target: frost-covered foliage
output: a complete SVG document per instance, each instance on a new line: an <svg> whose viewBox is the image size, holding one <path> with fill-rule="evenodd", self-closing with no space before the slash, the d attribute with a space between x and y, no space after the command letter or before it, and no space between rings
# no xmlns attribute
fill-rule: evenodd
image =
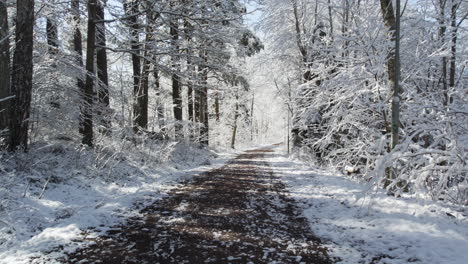
<svg viewBox="0 0 468 264"><path fill-rule="evenodd" d="M468 57L466 42L466 21L462 21L468 8L467 1L448 1L442 13L438 1L409 2L402 15L401 64L402 83L401 120L401 143L389 153L390 133L390 89L387 73L387 57L394 44L388 38L388 30L384 25L379 1L310 1L306 0L280 1L265 1L264 29L270 36L268 42L273 48L274 61L284 66L285 71L276 71L277 75L296 76L294 82L280 77L284 91L290 83L296 83L289 99L294 108L293 131L296 135L294 141L298 152L325 165L334 165L350 173L375 182L378 187L392 168L399 176L387 187L399 191L411 191L462 204L468 204L468 177L467 150L468 108L467 95L468 80L465 69ZM458 5L455 27L450 26L453 5ZM457 34L456 52L452 51L454 34ZM455 76L450 81L451 70ZM456 64L449 64L453 58ZM440 32L445 25L445 33Z"/></svg>

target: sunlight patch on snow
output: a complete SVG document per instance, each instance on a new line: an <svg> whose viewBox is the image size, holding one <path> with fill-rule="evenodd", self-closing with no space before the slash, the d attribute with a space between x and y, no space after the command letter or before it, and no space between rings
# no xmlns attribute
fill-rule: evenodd
<svg viewBox="0 0 468 264"><path fill-rule="evenodd" d="M81 231L79 227L75 224L71 224L63 227L58 227L48 228L44 229L41 233L35 236L27 242L31 244L38 243L40 243L46 241L54 240L55 241L60 241L63 243L65 243L76 237Z"/></svg>

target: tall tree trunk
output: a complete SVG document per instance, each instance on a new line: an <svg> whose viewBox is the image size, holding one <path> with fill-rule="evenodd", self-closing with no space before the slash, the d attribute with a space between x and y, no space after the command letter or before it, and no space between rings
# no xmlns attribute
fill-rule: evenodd
<svg viewBox="0 0 468 264"><path fill-rule="evenodd" d="M59 86L57 78L57 70L56 72L57 64L57 60L56 56L58 52L59 43L58 38L58 31L56 18L55 14L55 10L52 9L46 19L46 32L48 48L48 51L51 61L50 67L54 70L49 73L49 77L53 84L54 88ZM61 107L60 100L60 96L56 93L51 95L50 101L50 105L54 108L58 109ZM52 1L51 5L54 5L56 2Z"/></svg>
<svg viewBox="0 0 468 264"><path fill-rule="evenodd" d="M447 30L446 24L445 11L446 1L448 0L439 0L440 15L439 22L439 36L442 48L444 45L445 47L446 28ZM447 57L443 55L442 60L442 70L441 77L443 93L444 98L443 99L443 103L446 107L448 104L448 96L447 75Z"/></svg>
<svg viewBox="0 0 468 264"><path fill-rule="evenodd" d="M124 4L128 17L129 15L128 21L130 29L130 34L131 38L130 42L131 46L131 51L133 74L133 95L134 99L133 112L134 130L137 131L141 128L147 128L147 107L145 110L144 103L144 99L145 95L143 90L140 89L141 67L140 54L139 31L138 17L139 7L139 0L133 1L128 1Z"/></svg>
<svg viewBox="0 0 468 264"><path fill-rule="evenodd" d="M390 33L391 39L395 44L395 49L390 51L387 60L387 67L390 85L392 86L391 98L391 142L390 149L394 149L399 142L399 126L400 122L399 118L400 112L400 88L399 86L400 70L399 45L400 41L400 0L396 0L396 17L393 9L392 0L381 0L381 7L385 25L388 27ZM392 168L387 178L393 179L397 176ZM390 181L386 181L385 185L390 184Z"/></svg>
<svg viewBox="0 0 468 264"><path fill-rule="evenodd" d="M201 89L202 82L200 81L197 88L194 91L194 120L196 123L200 123L202 122L201 113L201 100L202 94ZM199 76L201 79L201 69L199 65Z"/></svg>
<svg viewBox="0 0 468 264"><path fill-rule="evenodd" d="M182 106L182 102L180 82L180 78L178 74L179 66L178 62L179 60L178 56L179 50L179 46L178 42L179 40L178 25L177 18L172 18L170 25L170 33L172 40L172 47L173 51L172 58L172 70L173 72L171 77L172 81L172 87L173 107L174 117L176 122L175 127L175 138L179 140L183 138L183 134L182 127L183 129L181 122L183 118Z"/></svg>
<svg viewBox="0 0 468 264"><path fill-rule="evenodd" d="M332 9L331 0L328 0L328 4L327 2L328 8L328 14L329 20L330 34L331 42L335 41L334 40L334 33L333 22Z"/></svg>
<svg viewBox="0 0 468 264"><path fill-rule="evenodd" d="M187 85L188 107L188 117L189 121L193 122L195 120L194 117L194 95L193 86L191 83Z"/></svg>
<svg viewBox="0 0 468 264"><path fill-rule="evenodd" d="M55 19L56 18L51 18L49 15L46 20L46 31L47 37L48 49L50 54L53 55L57 54L58 44L58 32L57 25Z"/></svg>
<svg viewBox="0 0 468 264"><path fill-rule="evenodd" d="M81 23L80 14L80 0L71 0L71 9L73 24L72 28L73 34L73 46L75 53L76 59L76 63L80 70L83 68L83 59L82 40L82 36L80 28L80 21ZM77 87L79 92L84 96L85 90L85 84L81 72L77 78ZM84 134L84 121L81 116L79 123L79 130L80 134ZM80 104L80 112L83 113L85 108L84 104Z"/></svg>
<svg viewBox="0 0 468 264"><path fill-rule="evenodd" d="M32 89L33 63L32 59L33 51L33 36L34 14L34 0L17 0L16 37L16 46L13 59L11 86L11 92L15 97L11 105L10 114L10 136L9 149L13 151L20 147L27 151L28 141L28 134Z"/></svg>
<svg viewBox="0 0 468 264"><path fill-rule="evenodd" d="M83 120L83 136L82 143L91 147L93 146L93 113L92 113L94 90L94 82L95 72L94 63L96 44L96 40L97 0L88 0L88 23L87 40L86 63L86 71L87 71L85 84L83 98L82 116Z"/></svg>
<svg viewBox="0 0 468 264"><path fill-rule="evenodd" d="M251 108L250 110L251 116L250 126L251 125L250 141L253 142L254 128L254 111L255 95L255 91L253 91L252 93ZM289 133L289 126L288 128L288 135Z"/></svg>
<svg viewBox="0 0 468 264"><path fill-rule="evenodd" d="M301 80L305 83L311 80L312 78L311 73L309 68L308 55L307 48L305 45L304 40L303 31L301 28L301 19L299 16L297 4L297 0L291 0L292 2L293 11L295 27L296 43L300 52L304 69L303 76L303 80Z"/></svg>
<svg viewBox="0 0 468 264"><path fill-rule="evenodd" d="M300 53L303 66L302 78L301 82L306 83L312 80L312 76L311 72L309 68L310 67L309 63L308 52L306 45L304 42L303 29L301 29L301 19L298 12L297 0L291 0L293 9L295 29L296 43L298 47L299 53ZM296 123L299 118L295 117L293 123L292 130L291 132L293 136L294 147L301 147L303 141L301 135L302 130ZM318 3L316 3L315 9L315 13L317 13ZM317 24L317 21L314 22Z"/></svg>
<svg viewBox="0 0 468 264"><path fill-rule="evenodd" d="M9 103L11 99L9 99L10 95L10 66L9 39L8 34L9 36L8 18L6 4L2 1L0 1L0 137L4 136L3 131L8 128L9 118Z"/></svg>
<svg viewBox="0 0 468 264"><path fill-rule="evenodd" d="M209 123L208 116L209 118L208 107L208 70L206 66L208 61L206 50L200 50L200 57L202 60L200 63L198 71L200 76L200 84L196 92L196 99L197 103L195 106L196 117L198 117L198 122L202 124L200 131L200 142L205 145L209 145Z"/></svg>
<svg viewBox="0 0 468 264"><path fill-rule="evenodd" d="M216 121L219 121L220 119L220 102L219 93L218 89L215 93L215 115Z"/></svg>
<svg viewBox="0 0 468 264"><path fill-rule="evenodd" d="M97 46L96 55L97 75L99 80L98 98L99 100L98 115L100 116L101 122L102 127L101 132L108 135L110 132L111 123L109 113L110 115L110 100L109 96L108 73L107 57L106 44L106 27L104 22L100 22L96 24L96 42ZM96 10L96 17L98 21L104 20L104 7L102 3L98 3Z"/></svg>
<svg viewBox="0 0 468 264"><path fill-rule="evenodd" d="M237 131L237 122L239 114L239 104L238 102L239 98L237 90L236 92L236 97L235 95L236 102L235 107L234 118L233 125L233 129L231 141L231 148L233 149L235 148L235 144Z"/></svg>
<svg viewBox="0 0 468 264"><path fill-rule="evenodd" d="M202 122L203 124L201 132L201 143L205 145L209 145L209 117L208 96L208 89L206 85L202 88L201 98L201 102ZM207 83L207 74L205 73L204 79L204 83Z"/></svg>
<svg viewBox="0 0 468 264"><path fill-rule="evenodd" d="M188 47L187 48L187 77L188 75L187 84L187 96L188 100L187 103L188 113L188 117L189 121L193 122L195 118L194 117L194 99L193 90L194 68L193 60L192 59L193 53L191 45L192 45L192 38L191 34L193 33L193 27L189 21L186 18L184 21L184 32L185 38L187 42Z"/></svg>
<svg viewBox="0 0 468 264"><path fill-rule="evenodd" d="M348 26L349 22L350 6L349 0L343 0L345 5L344 8L343 15L342 20L343 18L342 31L342 35L347 39L348 37ZM349 40L346 40L345 40L343 44L343 51L342 56L343 58L348 57L349 53L348 48L349 44Z"/></svg>
<svg viewBox="0 0 468 264"><path fill-rule="evenodd" d="M151 4L149 1L145 1L146 17L147 23L145 31L146 31L143 63L142 72L140 83L141 96L139 100L140 107L142 111L140 120L141 124L140 127L147 129L148 123L148 105L149 99L148 95L149 87L150 62L149 58L151 50L152 45L154 45L153 41L155 32L154 31L154 26L156 18L154 13L151 9ZM159 83L157 84L159 87Z"/></svg>
<svg viewBox="0 0 468 264"><path fill-rule="evenodd" d="M157 67L156 64L153 67L153 76L155 80L155 88L157 100L156 112L158 120L159 130L160 128L161 133L166 134L165 124L165 120L164 109L161 96L161 90L159 78L159 72Z"/></svg>
<svg viewBox="0 0 468 264"><path fill-rule="evenodd" d="M451 15L451 55L450 59L449 82L449 89L453 89L455 86L456 64L456 56L457 36L457 30L458 32L457 23L457 18L456 14L459 6L460 5L460 1L454 0L452 0ZM448 92L447 93L446 98L446 103L447 105L451 103L453 101Z"/></svg>

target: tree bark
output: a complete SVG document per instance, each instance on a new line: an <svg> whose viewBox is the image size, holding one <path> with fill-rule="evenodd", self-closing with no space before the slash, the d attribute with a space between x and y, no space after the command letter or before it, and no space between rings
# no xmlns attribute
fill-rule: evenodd
<svg viewBox="0 0 468 264"><path fill-rule="evenodd" d="M309 66L308 50L304 42L303 29L301 29L301 25L300 21L301 19L299 16L297 4L297 0L291 0L293 10L295 29L296 43L298 47L304 69L302 73L302 78L301 82L306 83L312 80L312 75ZM298 118L293 118L294 122L293 123L293 128L291 132L293 136L294 147L301 147L302 143L301 132L302 129L296 125ZM316 3L316 8L315 13L317 13L317 9L318 3ZM315 24L317 23L315 20Z"/></svg>
<svg viewBox="0 0 468 264"><path fill-rule="evenodd" d="M46 23L46 31L47 37L48 49L50 54L53 55L57 54L58 44L58 31L56 22L54 18L48 17L47 16Z"/></svg>
<svg viewBox="0 0 468 264"><path fill-rule="evenodd" d="M184 32L185 38L187 42L188 47L187 50L187 72L188 77L187 82L187 92L188 102L187 100L188 106L187 104L188 112L188 117L189 121L193 122L195 120L194 115L194 99L193 90L194 69L194 65L192 60L193 52L191 48L192 40L193 27L190 22L186 19L184 21Z"/></svg>
<svg viewBox="0 0 468 264"><path fill-rule="evenodd" d="M124 5L126 12L129 17L128 22L130 29L130 34L131 38L130 42L133 73L133 92L134 102L133 111L134 131L137 131L141 128L145 129L147 126L147 108L144 103L145 97L144 91L140 89L141 71L140 51L139 34L138 14L139 10L139 0L133 1L127 1Z"/></svg>
<svg viewBox="0 0 468 264"><path fill-rule="evenodd" d="M200 58L202 58L201 66L199 64L200 84L197 90L198 104L195 109L196 113L198 109L198 114L199 121L202 125L200 131L200 143L205 145L209 145L209 124L208 101L208 70L206 66L208 61L206 50L202 50L200 53Z"/></svg>
<svg viewBox="0 0 468 264"><path fill-rule="evenodd" d="M439 36L441 44L443 47L445 44L446 30L447 28L445 24L446 21L445 16L445 11L446 1L448 0L439 0L440 15L439 22ZM448 96L447 75L447 57L443 55L442 60L442 70L441 77L443 93L444 98L443 99L443 103L446 107L448 104Z"/></svg>
<svg viewBox="0 0 468 264"><path fill-rule="evenodd" d="M166 134L164 108L162 103L160 82L159 79L159 71L156 65L154 65L153 72L153 76L155 80L155 86L157 101L156 112L158 119L158 123L161 133Z"/></svg>
<svg viewBox="0 0 468 264"><path fill-rule="evenodd" d="M308 55L307 48L304 43L303 38L304 38L302 30L300 24L300 19L298 11L297 2L297 0L291 0L292 2L293 11L296 35L296 41L302 60L304 68L303 76L303 82L306 83L312 79L311 73L309 68Z"/></svg>
<svg viewBox="0 0 468 264"><path fill-rule="evenodd" d="M391 109L392 116L391 129L392 140L391 147L392 150L398 143L399 115L400 90L399 85L399 16L397 19L395 16L392 1L390 0L381 0L381 7L385 25L386 25L389 30L391 41L395 43L395 49L391 49L388 55L387 60L387 67L389 83L392 88L391 96L392 100ZM397 0L397 10L401 1Z"/></svg>
<svg viewBox="0 0 468 264"><path fill-rule="evenodd" d="M33 36L34 14L34 0L17 0L16 37L16 46L13 59L11 86L11 92L15 97L11 105L10 116L10 135L9 150L13 151L20 147L26 151L28 144L28 132L31 103L32 89L33 63L32 59L33 51Z"/></svg>
<svg viewBox="0 0 468 264"><path fill-rule="evenodd" d="M93 117L92 108L93 104L94 82L95 72L94 63L96 44L96 31L97 9L97 0L88 0L88 23L87 40L86 63L86 71L87 71L84 91L83 98L82 116L83 120L83 136L82 143L91 147L93 146Z"/></svg>
<svg viewBox="0 0 468 264"><path fill-rule="evenodd" d="M48 51L51 61L50 67L54 70L49 73L49 74L54 87L58 87L59 86L56 73L57 65L57 60L56 56L58 52L59 47L58 32L57 23L54 8L49 13L46 19L46 32L48 48ZM53 108L58 109L61 107L60 100L60 96L57 94L52 94L50 100L50 104ZM51 5L55 5L55 2L52 0Z"/></svg>
<svg viewBox="0 0 468 264"><path fill-rule="evenodd" d="M98 113L97 113L100 117L102 126L101 131L104 134L108 135L110 132L111 123L109 114L110 110L110 99L109 95L108 74L107 56L106 45L106 27L104 22L100 22L96 24L96 43L97 45L96 56L97 74L99 81L98 97L99 101ZM98 3L96 10L96 17L98 21L104 20L104 7L102 3Z"/></svg>
<svg viewBox="0 0 468 264"><path fill-rule="evenodd" d="M0 3L0 137L4 136L3 131L8 128L9 118L9 111L10 103L11 99L7 99L11 96L10 89L10 66L9 39L8 35L9 33L8 20L7 9L5 4L2 0Z"/></svg>
<svg viewBox="0 0 468 264"><path fill-rule="evenodd" d="M219 121L220 119L220 104L219 91L215 91L215 115L216 121Z"/></svg>
<svg viewBox="0 0 468 264"><path fill-rule="evenodd" d="M461 1L452 0L451 15L451 55L450 59L449 80L449 89L453 89L455 86L456 64L456 55L457 37L457 33L458 29L457 24L457 12L460 2ZM450 96L448 91L447 90L446 99L446 105L448 105L452 102L452 98Z"/></svg>
<svg viewBox="0 0 468 264"><path fill-rule="evenodd" d="M75 53L76 59L76 63L80 70L83 68L83 55L82 40L82 36L81 31L79 26L81 21L80 16L80 0L71 0L71 11L73 23L72 29L73 33L73 46ZM81 72L77 78L77 87L79 92L84 96L85 90L85 84ZM81 115L79 123L79 133L84 135L84 121ZM80 104L80 112L83 114L85 106L82 104Z"/></svg>
<svg viewBox="0 0 468 264"><path fill-rule="evenodd" d="M141 97L139 101L140 107L142 111L140 123L141 121L140 127L147 129L148 123L148 105L149 99L148 95L149 87L150 62L149 58L151 49L153 42L155 32L154 31L154 26L156 18L155 14L151 9L151 4L149 1L145 1L146 15L147 24L146 29L145 43L143 63L142 73L141 77L140 84ZM159 80L157 80L158 84L157 85L159 89Z"/></svg>
<svg viewBox="0 0 468 264"><path fill-rule="evenodd" d="M235 107L234 118L233 125L233 129L231 141L231 148L234 149L235 149L235 145L237 130L237 122L239 114L239 102L238 104L239 97L237 91L236 92L236 97L235 95L236 102Z"/></svg>
<svg viewBox="0 0 468 264"><path fill-rule="evenodd" d="M391 142L390 149L394 149L399 142L399 128L400 122L399 118L400 112L400 99L401 101L399 84L400 72L400 59L399 55L400 31L400 0L396 0L396 16L393 9L392 0L381 0L381 7L385 25L388 27L392 42L395 42L395 49L390 51L387 60L387 67L389 78L389 82L392 88L391 95ZM396 179L396 174L393 168L386 178L392 179ZM388 179L385 183L385 188L391 183Z"/></svg>
<svg viewBox="0 0 468 264"><path fill-rule="evenodd" d="M170 25L170 33L172 41L171 45L173 49L172 60L172 69L173 73L171 74L172 86L173 109L175 121L176 121L175 128L175 138L179 140L183 138L182 124L180 123L183 119L182 104L181 91L180 82L180 78L178 75L179 67L178 60L179 46L178 42L179 38L177 18L172 18Z"/></svg>

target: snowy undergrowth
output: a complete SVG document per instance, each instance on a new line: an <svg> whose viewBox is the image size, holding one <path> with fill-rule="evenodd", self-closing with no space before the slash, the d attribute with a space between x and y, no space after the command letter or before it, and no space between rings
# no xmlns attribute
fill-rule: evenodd
<svg viewBox="0 0 468 264"><path fill-rule="evenodd" d="M36 143L31 146L29 153L1 153L0 170L1 179L0 188L0 263L43 263L43 253L53 251L56 246L65 246L65 250L72 250L79 245L75 240L87 229L87 237L97 236L109 227L122 221L126 218L139 213L138 209L160 198L177 185L179 181L205 170L220 166L232 156L226 155L219 156L209 149L202 149L190 144L170 142L159 143L149 141L136 143L123 141L118 143L104 141L93 151L82 149L75 144L64 141L57 141L53 144Z"/></svg>
<svg viewBox="0 0 468 264"><path fill-rule="evenodd" d="M338 173L326 171L308 166L304 163L292 160L282 155L278 155L269 160L277 174L289 187L291 195L303 206L305 215L310 221L312 230L321 238L326 246L330 248L330 254L341 259L341 263L393 263L432 263L465 264L468 258L468 213L466 207L454 206L447 203L435 202L429 197L404 196L399 198L388 196L382 191L375 191L369 192L370 188L364 183L360 183Z"/></svg>

